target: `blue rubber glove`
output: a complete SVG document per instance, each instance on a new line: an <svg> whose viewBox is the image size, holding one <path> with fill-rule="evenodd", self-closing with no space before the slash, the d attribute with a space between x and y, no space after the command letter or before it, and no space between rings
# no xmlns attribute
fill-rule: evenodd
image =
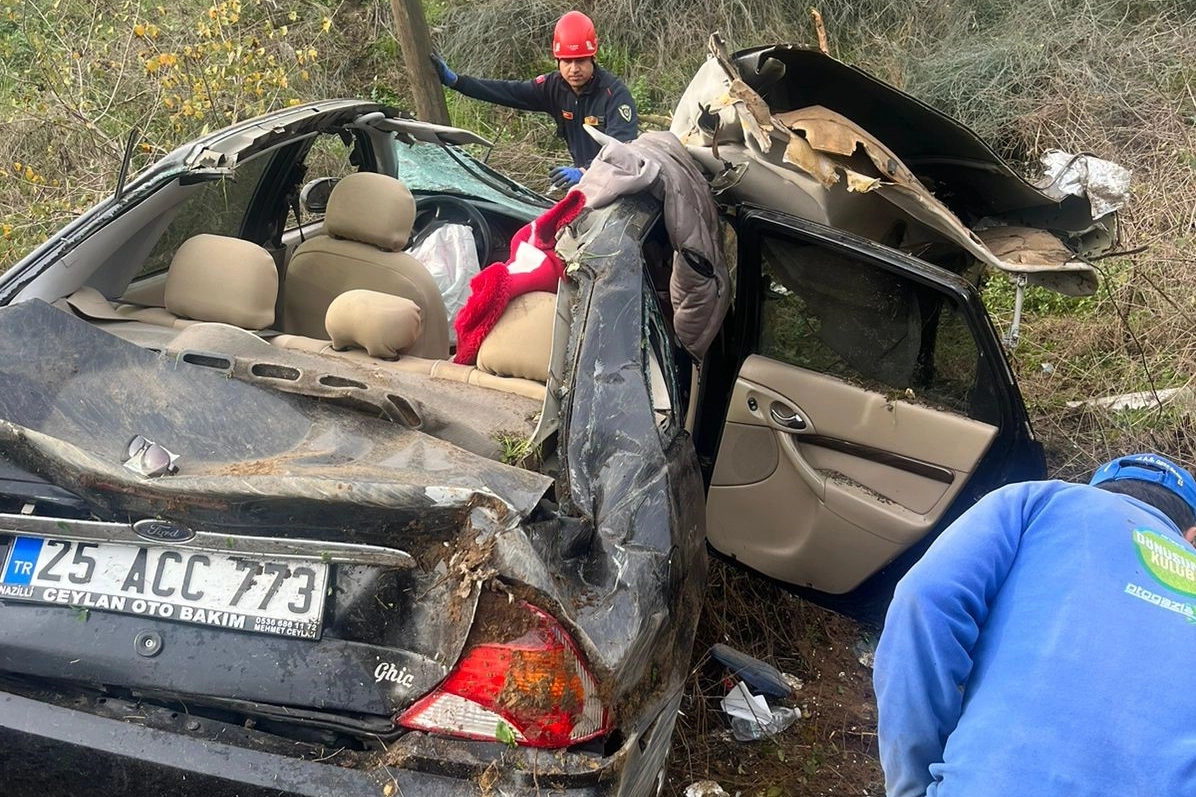
<svg viewBox="0 0 1196 797"><path fill-rule="evenodd" d="M566 189L575 185L580 181L583 173L582 169L569 166L557 166L550 170L549 177L551 186L556 189Z"/></svg>
<svg viewBox="0 0 1196 797"><path fill-rule="evenodd" d="M445 86L450 88L455 87L459 77L449 67L442 57L432 52L429 57L437 71L440 82Z"/></svg>

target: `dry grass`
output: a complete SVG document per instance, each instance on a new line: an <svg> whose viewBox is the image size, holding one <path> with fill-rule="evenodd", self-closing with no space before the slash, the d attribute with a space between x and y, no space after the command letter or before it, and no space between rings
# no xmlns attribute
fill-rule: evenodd
<svg viewBox="0 0 1196 797"><path fill-rule="evenodd" d="M687 784L706 779L717 781L728 793L774 797L814 797L818 795L877 795L883 792L875 735L876 714L869 666L859 660L873 642L874 631L846 618L810 604L769 583L717 561L712 563L708 590L686 692L674 740L665 794L681 794ZM801 710L802 716L795 725L771 739L739 743L730 735L729 722L718 705L730 686L725 668L706 654L712 644L720 642L754 656L802 680L805 686L788 702Z"/></svg>

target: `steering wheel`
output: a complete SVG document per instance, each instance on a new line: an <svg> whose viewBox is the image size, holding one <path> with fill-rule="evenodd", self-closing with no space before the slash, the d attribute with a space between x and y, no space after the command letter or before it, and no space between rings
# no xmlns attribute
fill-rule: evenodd
<svg viewBox="0 0 1196 797"><path fill-rule="evenodd" d="M472 231L480 268L488 267L493 241L490 226L480 211L466 200L450 195L431 195L418 197L415 203L416 210L412 228L411 245L422 239L435 227L447 223L460 223L469 226Z"/></svg>

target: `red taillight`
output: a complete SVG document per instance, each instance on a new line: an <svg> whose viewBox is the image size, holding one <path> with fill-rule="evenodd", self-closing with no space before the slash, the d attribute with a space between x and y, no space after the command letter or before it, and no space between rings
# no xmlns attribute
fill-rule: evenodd
<svg viewBox="0 0 1196 797"><path fill-rule="evenodd" d="M504 723L517 743L537 747L564 747L594 738L607 730L607 713L597 695L596 683L584 664L574 642L556 620L534 606L521 602L518 606L531 615L530 622L521 624L514 639L479 642L468 649L438 689L422 698L399 717L399 723L408 728L475 739L504 740Z"/></svg>

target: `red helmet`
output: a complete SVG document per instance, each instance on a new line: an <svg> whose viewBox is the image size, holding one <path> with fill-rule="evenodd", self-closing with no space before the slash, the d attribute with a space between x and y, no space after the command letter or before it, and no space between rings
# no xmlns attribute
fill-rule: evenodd
<svg viewBox="0 0 1196 797"><path fill-rule="evenodd" d="M591 19L580 11L569 11L559 19L554 30L553 43L553 58L560 60L571 60L595 57L597 49L597 37L595 28Z"/></svg>

